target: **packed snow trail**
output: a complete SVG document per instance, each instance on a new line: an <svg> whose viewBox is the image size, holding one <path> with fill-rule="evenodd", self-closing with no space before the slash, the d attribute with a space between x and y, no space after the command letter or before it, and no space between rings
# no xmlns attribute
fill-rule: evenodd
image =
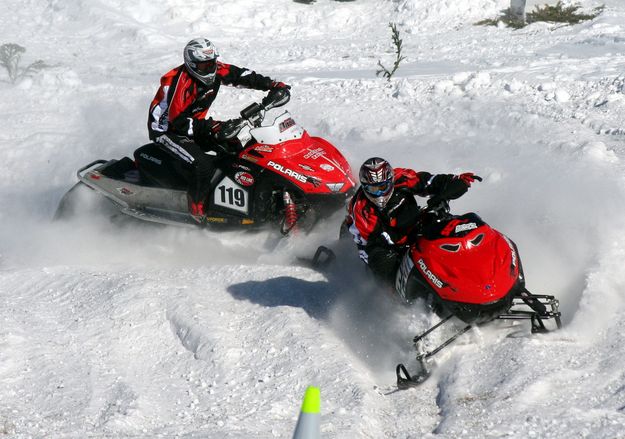
<svg viewBox="0 0 625 439"><path fill-rule="evenodd" d="M320 0L309 6L286 0L234 2L161 0L131 4L115 0L48 2L10 0L1 18L3 41L24 45L23 66L42 58L50 67L11 85L0 71L2 131L0 135L0 348L0 431L10 437L289 437L295 425L303 392L309 384L322 388L322 437L581 437L614 438L625 432L625 377L622 371L625 276L622 272L625 186L624 177L625 5L611 0L598 18L572 27L538 23L521 30L471 25L507 7L506 0L482 0L466 3L426 0L336 2ZM299 266L298 257L311 255L317 245L335 242L341 216L326 222L313 237L279 245L267 234L216 233L134 226L118 227L97 214L64 224L49 222L62 194L74 184L76 170L93 159L122 157L146 141L146 111L162 73L180 63L181 47L193 36L213 37L224 59L291 83L293 97L287 108L310 133L326 137L346 154L355 169L369 156L382 155L396 165L437 172L473 171L486 179L452 204L453 212L475 211L518 244L530 291L557 295L566 321L563 331L538 337L508 337L496 327L480 329L443 354L435 375L418 389L392 393L395 363L412 359L411 338L431 323L421 307L403 308L370 286L354 253L344 253L335 268L323 273ZM230 118L262 93L224 88L213 107L215 118ZM394 57L388 22L398 23L407 57L391 82L375 77L378 59L388 65ZM588 10L599 5L589 0L581 2Z"/></svg>

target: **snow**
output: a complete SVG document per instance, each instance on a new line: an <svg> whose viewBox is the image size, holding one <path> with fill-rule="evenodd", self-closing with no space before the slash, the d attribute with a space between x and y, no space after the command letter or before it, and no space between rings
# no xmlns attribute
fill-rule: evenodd
<svg viewBox="0 0 625 439"><path fill-rule="evenodd" d="M41 58L49 67L12 85L1 70L0 199L0 435L17 438L154 437L266 438L291 436L306 386L321 387L323 438L510 437L563 438L576 437L613 438L625 435L625 338L625 275L621 267L625 254L625 125L625 5L621 0L581 1L585 11L606 4L599 18L573 26L537 23L520 30L472 25L481 19L494 17L509 4L503 0L358 0L351 2L320 0L310 6L288 0L247 0L57 1L9 0L3 4L0 42L25 46L22 67ZM50 221L61 196L74 184L76 169L95 159L122 157L146 141L146 113L161 74L180 63L182 45L200 34L214 40L225 59L292 84L290 111L310 133L324 136L343 151L354 168L371 155L383 155L395 165L434 172L474 171L485 178L451 206L455 212L475 211L518 243L530 291L559 297L565 328L549 335L508 337L497 327L480 328L443 354L434 376L419 388L392 394L395 363L412 364L411 338L433 322L421 307L402 308L371 286L354 255L343 248L341 264L323 274L300 265L296 256L310 256L317 245L335 242L341 217L331 218L314 236L279 243L269 234L222 233L115 225L96 215L64 223ZM215 103L214 116L228 118L262 95L255 91L224 89ZM394 59L389 22L398 23L406 58L391 81L375 77L378 60L390 67Z"/></svg>

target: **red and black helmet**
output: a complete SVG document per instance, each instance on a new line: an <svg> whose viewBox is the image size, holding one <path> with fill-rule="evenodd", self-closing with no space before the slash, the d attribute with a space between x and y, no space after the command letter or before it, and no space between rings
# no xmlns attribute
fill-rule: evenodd
<svg viewBox="0 0 625 439"><path fill-rule="evenodd" d="M359 177L365 196L379 208L383 209L392 195L394 188L394 171L390 164L384 159L377 157L373 157L365 161L360 168Z"/></svg>

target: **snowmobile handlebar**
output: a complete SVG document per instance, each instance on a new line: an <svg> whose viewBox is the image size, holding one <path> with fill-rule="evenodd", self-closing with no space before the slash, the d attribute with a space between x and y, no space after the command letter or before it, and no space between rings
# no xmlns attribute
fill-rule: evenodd
<svg viewBox="0 0 625 439"><path fill-rule="evenodd" d="M272 89L260 103L252 103L239 112L242 117L229 120L224 123L216 137L219 142L226 142L235 138L247 123L254 127L259 127L264 119L266 111L286 104L290 99L290 91L286 88Z"/></svg>
<svg viewBox="0 0 625 439"><path fill-rule="evenodd" d="M450 209L449 200L435 196L434 196L427 200L427 205L421 209L421 214L433 213L437 215L444 213L449 213Z"/></svg>
<svg viewBox="0 0 625 439"><path fill-rule="evenodd" d="M264 118L264 113L270 109L282 106L289 102L290 98L290 91L286 88L279 89L270 90L266 97L262 101L261 103L253 103L246 107L240 112L241 118L239 122L241 129L246 122L250 123L255 127L259 127Z"/></svg>

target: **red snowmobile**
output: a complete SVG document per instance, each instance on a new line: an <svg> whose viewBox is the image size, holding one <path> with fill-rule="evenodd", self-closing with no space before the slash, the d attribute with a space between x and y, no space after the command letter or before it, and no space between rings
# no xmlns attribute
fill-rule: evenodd
<svg viewBox="0 0 625 439"><path fill-rule="evenodd" d="M412 377L402 363L396 367L397 385L401 389L420 384L430 375L427 360L473 327L497 319L530 319L532 332L546 332L545 320L553 319L557 328L561 328L561 314L558 309L559 302L554 296L531 294L526 288L521 261L516 244L510 239L484 222L477 214L451 215L447 200L423 209L418 236L410 246L404 256L396 277L395 290L408 303L422 297L442 319L439 323L414 338L419 370ZM423 349L425 337L455 317L466 324L463 328L437 347L429 351Z"/></svg>
<svg viewBox="0 0 625 439"><path fill-rule="evenodd" d="M342 208L354 189L354 179L348 162L332 144L320 137L311 137L286 111L276 114L269 125L262 124L268 111L287 103L290 97L287 89L272 93L260 103L253 103L240 112L241 118L228 122L228 128L220 140L231 144L226 150L236 149L239 153L227 155L217 163L217 170L211 181L211 192L205 204L207 214L205 226L251 228L267 224L277 226L285 235L298 224L308 230L318 219L326 217ZM127 157L117 160L96 160L77 171L79 182L64 196L57 210L56 218L66 217L78 209L74 195L78 188L86 186L107 198L119 212L141 220L174 225L199 226L188 210L187 191L191 168L151 142L134 151L134 161Z"/></svg>

